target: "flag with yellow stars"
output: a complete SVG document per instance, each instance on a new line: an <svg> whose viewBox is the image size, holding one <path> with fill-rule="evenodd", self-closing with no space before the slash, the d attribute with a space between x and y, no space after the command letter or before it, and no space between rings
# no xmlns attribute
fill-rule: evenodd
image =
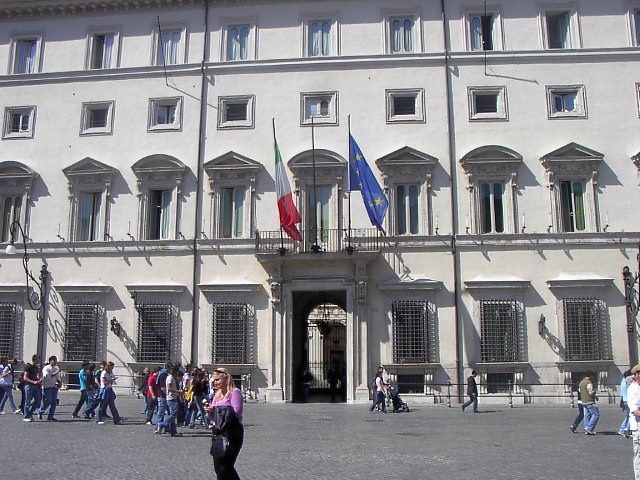
<svg viewBox="0 0 640 480"><path fill-rule="evenodd" d="M361 192L365 208L372 224L381 232L386 235L383 226L384 220L388 207L388 201L376 178L370 168L360 148L353 137L349 134L349 179L350 191L354 191L358 190Z"/></svg>

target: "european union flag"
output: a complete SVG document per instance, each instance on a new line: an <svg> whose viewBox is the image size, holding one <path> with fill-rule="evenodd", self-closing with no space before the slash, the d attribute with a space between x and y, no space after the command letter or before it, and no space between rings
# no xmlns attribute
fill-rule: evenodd
<svg viewBox="0 0 640 480"><path fill-rule="evenodd" d="M372 224L385 235L386 234L382 225L388 208L388 201L357 143L351 135L349 135L349 182L351 191L359 190L361 192L365 207Z"/></svg>

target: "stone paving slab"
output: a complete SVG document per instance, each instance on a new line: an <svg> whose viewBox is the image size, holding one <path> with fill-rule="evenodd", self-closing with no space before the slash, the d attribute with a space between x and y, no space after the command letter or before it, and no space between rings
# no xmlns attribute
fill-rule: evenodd
<svg viewBox="0 0 640 480"><path fill-rule="evenodd" d="M613 405L601 405L602 417L595 436L571 433L568 427L578 410L554 406L484 407L480 402L481 413L475 414L444 406L416 406L411 412L393 414L369 413L366 405L316 403L304 404L245 404L245 444L236 466L242 479L302 479L319 480L388 478L399 479L457 479L469 477L479 480L512 479L536 480L549 479L576 480L633 479L631 441L616 434L623 414ZM120 396L116 402L127 424L118 426L70 418L78 393L63 392L56 416L59 422L36 421L24 424L21 416L8 413L0 417L2 469L0 479L26 478L63 479L132 479L167 478L173 468L177 478L215 478L209 451L210 431L202 428L180 430L184 437L155 436L140 413L143 401L131 396Z"/></svg>

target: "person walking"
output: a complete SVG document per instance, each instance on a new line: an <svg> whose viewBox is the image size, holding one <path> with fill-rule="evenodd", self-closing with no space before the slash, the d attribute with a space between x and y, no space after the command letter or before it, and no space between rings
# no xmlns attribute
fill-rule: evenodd
<svg viewBox="0 0 640 480"><path fill-rule="evenodd" d="M111 412L114 425L120 425L124 423L121 418L115 404L116 397L117 397L112 387L118 378L113 374L114 362L108 362L101 374L100 393L100 405L98 409L97 420L97 424L104 425L104 420L107 408L108 407Z"/></svg>
<svg viewBox="0 0 640 480"><path fill-rule="evenodd" d="M25 383L25 397L23 413L23 422L33 422L33 413L40 409L42 398L41 391L42 381L40 366L39 364L40 360L38 355L33 355L31 363L27 363L24 368L22 378Z"/></svg>
<svg viewBox="0 0 640 480"><path fill-rule="evenodd" d="M13 388L14 372L15 365L17 365L17 359L13 359L11 363L7 356L0 358L0 390L5 394L0 401L0 414L4 414L4 408L8 400L12 412L16 414L21 413L21 410L16 407L12 393Z"/></svg>
<svg viewBox="0 0 640 480"><path fill-rule="evenodd" d="M42 370L42 384L44 396L44 401L38 413L39 420L42 420L44 412L48 410L48 414L47 421L57 421L54 415L57 408L58 390L61 386L60 373L60 369L57 365L57 356L52 356L48 358L48 363Z"/></svg>
<svg viewBox="0 0 640 480"><path fill-rule="evenodd" d="M579 425L583 421L584 417L584 409L579 391L578 390L577 395L578 398L577 403L579 411L571 426L570 424L570 427L571 431L575 434Z"/></svg>
<svg viewBox="0 0 640 480"><path fill-rule="evenodd" d="M467 395L469 396L469 400L462 405L462 411L464 412L465 408L473 404L473 412L478 414L478 389L476 380L477 372L474 370L472 370L471 374L468 378L467 383Z"/></svg>
<svg viewBox="0 0 640 480"><path fill-rule="evenodd" d="M208 383L205 377L205 372L199 369L193 381L193 386L190 411L191 411L189 424L189 428L195 428L195 423L199 414L201 415L204 425L208 428L210 423L207 415L204 410L204 403L207 397L208 391Z"/></svg>
<svg viewBox="0 0 640 480"><path fill-rule="evenodd" d="M600 412L596 402L597 397L592 378L594 373L588 372L579 384L579 388L584 410L584 421L585 425L584 429L586 435L596 435L595 429L600 417Z"/></svg>
<svg viewBox="0 0 640 480"><path fill-rule="evenodd" d="M162 424L167 413L167 405L166 382L169 371L173 368L172 362L166 362L164 368L159 370L156 378L157 392L156 428L154 433L163 433L160 428L160 424Z"/></svg>
<svg viewBox="0 0 640 480"><path fill-rule="evenodd" d="M382 413L387 413L386 406L386 394L385 396L386 388L390 385L384 382L383 378L383 374L380 368L379 368L376 374L375 380L375 384L376 388L374 397L372 405L369 407L369 411L373 412L376 407L381 404Z"/></svg>
<svg viewBox="0 0 640 480"><path fill-rule="evenodd" d="M631 370L632 381L629 385L627 391L627 397L629 412L629 427L633 441L633 456L634 480L640 480L640 431L638 428L638 419L640 416L640 365L636 365Z"/></svg>
<svg viewBox="0 0 640 480"><path fill-rule="evenodd" d="M80 410L85 403L88 403L87 386L87 379L89 363L90 362L84 361L78 374L78 379L81 396L72 414L72 418L79 418L79 414Z"/></svg>
<svg viewBox="0 0 640 480"><path fill-rule="evenodd" d="M179 402L182 402L182 390L177 388L182 376L179 366L172 366L171 372L167 375L165 384L166 394L166 402L169 412L164 418L162 422L158 422L156 433L161 433L166 432L170 433L171 437L178 437L183 435L177 432L177 421L179 405Z"/></svg>
<svg viewBox="0 0 640 480"><path fill-rule="evenodd" d="M213 435L223 435L228 439L231 452L223 458L213 458L215 472L218 480L241 480L235 468L235 463L242 447L244 439L243 414L243 396L241 391L236 387L231 373L226 368L216 368L213 372L213 382L216 389L211 406L205 406L205 410L210 416L215 414L214 418ZM227 429L222 427L219 416L225 411L231 411L236 420L230 423L234 427Z"/></svg>
<svg viewBox="0 0 640 480"><path fill-rule="evenodd" d="M620 405L624 413L624 417L622 422L620 426L618 434L626 438L630 438L629 421L628 392L628 387L633 380L631 370L626 370L623 375L623 378L620 385L621 398Z"/></svg>
<svg viewBox="0 0 640 480"><path fill-rule="evenodd" d="M147 397L146 424L151 425L153 424L152 420L157 408L157 401L158 389L156 384L159 367L156 367L147 380L147 388L146 393Z"/></svg>

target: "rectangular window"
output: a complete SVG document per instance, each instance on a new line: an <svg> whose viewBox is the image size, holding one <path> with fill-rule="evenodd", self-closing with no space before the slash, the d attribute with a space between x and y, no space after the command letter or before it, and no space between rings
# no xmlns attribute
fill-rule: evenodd
<svg viewBox="0 0 640 480"><path fill-rule="evenodd" d="M563 298L562 303L564 320L565 352L565 361L603 360L607 359L606 339L604 321L605 307L603 302L596 298Z"/></svg>
<svg viewBox="0 0 640 480"><path fill-rule="evenodd" d="M137 335L137 349L136 362L163 363L171 359L171 353L173 306L168 304L152 304L147 303L137 305L138 318Z"/></svg>
<svg viewBox="0 0 640 480"><path fill-rule="evenodd" d="M570 23L571 17L569 11L564 11L560 12L546 12L547 44L549 49L567 49L572 48L571 39L571 28Z"/></svg>
<svg viewBox="0 0 640 480"><path fill-rule="evenodd" d="M426 363L430 361L430 338L428 302L416 300L400 300L392 302L393 353L393 363Z"/></svg>
<svg viewBox="0 0 640 480"><path fill-rule="evenodd" d="M633 11L633 18L634 32L635 46L640 46L640 9L637 9Z"/></svg>
<svg viewBox="0 0 640 480"><path fill-rule="evenodd" d="M181 41L182 39L182 30L162 30L159 35L158 40L158 48L157 65L174 65L182 63L181 55L182 51Z"/></svg>
<svg viewBox="0 0 640 480"><path fill-rule="evenodd" d="M249 360L248 349L248 342L249 330L248 326L249 312L248 305L243 303L215 303L212 305L213 311L212 348L212 363L217 364L241 364L245 363Z"/></svg>
<svg viewBox="0 0 640 480"><path fill-rule="evenodd" d="M22 38L15 41L14 54L14 59L12 73L17 74L28 74L37 73L39 69L38 66L39 57L38 53L39 45L39 38Z"/></svg>
<svg viewBox="0 0 640 480"><path fill-rule="evenodd" d="M315 92L311 93L301 93L301 125L311 125L312 118L314 125L337 125L338 121L337 108L337 102L338 96L337 92Z"/></svg>
<svg viewBox="0 0 640 480"><path fill-rule="evenodd" d="M396 186L396 213L397 235L414 234L419 234L419 199L420 187L415 183L410 185L400 185Z"/></svg>
<svg viewBox="0 0 640 480"><path fill-rule="evenodd" d="M481 354L482 362L492 363L501 362L516 362L520 360L519 310L516 300L484 300L480 302L481 344Z"/></svg>
<svg viewBox="0 0 640 480"><path fill-rule="evenodd" d="M100 232L100 215L102 198L102 194L98 192L91 192L89 193L82 193L79 198L79 213L76 238L77 241L95 241L101 239Z"/></svg>
<svg viewBox="0 0 640 480"><path fill-rule="evenodd" d="M424 89L399 89L397 90L386 90L387 110L387 123L424 123L426 117L424 103Z"/></svg>
<svg viewBox="0 0 640 480"><path fill-rule="evenodd" d="M98 335L99 305L95 304L71 304L65 306L65 329L63 347L65 361L88 361L97 359L96 342Z"/></svg>
<svg viewBox="0 0 640 480"><path fill-rule="evenodd" d="M104 34L94 34L92 40L90 66L91 69L108 69L115 66L114 56L116 36L114 33L108 33Z"/></svg>
<svg viewBox="0 0 640 480"><path fill-rule="evenodd" d="M308 23L308 57L328 56L331 55L331 20L313 20Z"/></svg>
<svg viewBox="0 0 640 480"><path fill-rule="evenodd" d="M17 324L19 316L19 310L16 303L0 303L0 356L5 356L11 359L17 356L16 339L18 333L17 328Z"/></svg>
<svg viewBox="0 0 640 480"><path fill-rule="evenodd" d="M312 245L316 241L319 243L325 243L329 241L330 229L331 227L330 220L330 208L331 186L327 185L316 185L315 192L312 185L307 194L308 205L307 206L309 230L311 234L309 240Z"/></svg>
<svg viewBox="0 0 640 480"><path fill-rule="evenodd" d="M114 101L109 101L107 102L101 102L83 103L82 112L81 135L93 135L112 134L112 126L114 106Z"/></svg>
<svg viewBox="0 0 640 480"><path fill-rule="evenodd" d="M565 86L546 86L547 95L548 113L550 119L561 118L587 118L586 97L586 93L583 85L569 85Z"/></svg>
<svg viewBox="0 0 640 480"><path fill-rule="evenodd" d="M476 51L489 51L494 50L494 43L493 39L494 31L494 18L492 14L488 14L484 15L480 14L473 14L469 16L470 32L470 40L471 50Z"/></svg>
<svg viewBox="0 0 640 480"><path fill-rule="evenodd" d="M512 391L514 383L515 377L514 373L510 372L489 372L486 374L487 386L487 393L491 394L496 393L508 393Z"/></svg>
<svg viewBox="0 0 640 480"><path fill-rule="evenodd" d="M507 97L506 87L468 87L470 121L503 121L508 120Z"/></svg>
<svg viewBox="0 0 640 480"><path fill-rule="evenodd" d="M391 53L410 53L415 51L414 46L414 16L409 16L407 17L393 17L389 19L390 33L390 49Z"/></svg>
<svg viewBox="0 0 640 480"><path fill-rule="evenodd" d="M182 118L182 97L172 97L170 98L160 98L150 99L149 104L149 114L148 131L180 130L182 126L181 122Z"/></svg>
<svg viewBox="0 0 640 480"><path fill-rule="evenodd" d="M148 207L147 230L147 240L163 240L169 238L170 220L171 200L172 194L171 190L150 190L148 197L149 203Z"/></svg>
<svg viewBox="0 0 640 480"><path fill-rule="evenodd" d="M480 227L480 233L504 233L504 184L499 182L494 183L484 182L479 184L479 189Z"/></svg>
<svg viewBox="0 0 640 480"><path fill-rule="evenodd" d="M244 214L246 188L222 188L222 238L243 238Z"/></svg>
<svg viewBox="0 0 640 480"><path fill-rule="evenodd" d="M254 128L254 95L242 96L219 97L218 118L218 129L237 128Z"/></svg>
<svg viewBox="0 0 640 480"><path fill-rule="evenodd" d="M578 181L560 181L560 202L563 232L567 232L584 231L586 227L584 198L585 192L585 186L584 182Z"/></svg>
<svg viewBox="0 0 640 480"><path fill-rule="evenodd" d="M249 57L249 41L251 28L250 25L233 25L228 27L227 32L227 54L226 59L230 61L241 60L247 60Z"/></svg>
<svg viewBox="0 0 640 480"><path fill-rule="evenodd" d="M16 196L8 195L3 197L2 198L2 228L0 241L7 242L11 240L11 235L10 228L12 223L21 219L22 203L22 196Z"/></svg>
<svg viewBox="0 0 640 480"><path fill-rule="evenodd" d="M3 136L4 139L23 138L33 138L34 134L35 113L36 109L34 105L27 107L6 107L5 110Z"/></svg>

